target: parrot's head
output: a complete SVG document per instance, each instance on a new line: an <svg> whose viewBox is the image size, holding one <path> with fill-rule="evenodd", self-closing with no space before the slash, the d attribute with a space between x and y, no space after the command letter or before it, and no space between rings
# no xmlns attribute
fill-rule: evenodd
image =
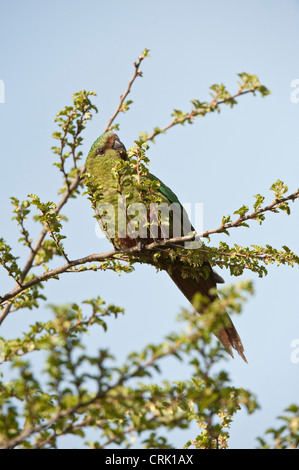
<svg viewBox="0 0 299 470"><path fill-rule="evenodd" d="M118 136L114 133L112 131L108 131L99 137L93 144L88 155L88 159L101 158L107 158L107 157L116 159L120 159L127 160L127 154L126 149L122 142L120 141Z"/></svg>

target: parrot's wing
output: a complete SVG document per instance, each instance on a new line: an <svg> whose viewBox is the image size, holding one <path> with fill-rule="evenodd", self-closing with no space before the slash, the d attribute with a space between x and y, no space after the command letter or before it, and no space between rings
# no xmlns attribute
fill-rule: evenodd
<svg viewBox="0 0 299 470"><path fill-rule="evenodd" d="M174 209L174 215L177 222L178 222L179 217L182 222L182 216L185 222L187 222L190 228L190 231L195 231L195 230L191 223L189 219L186 211L180 202L178 198L174 192L159 179L159 178L152 174L149 174L150 179L158 181L160 183L159 190L160 193L167 198L167 199L171 204L175 203L178 204L177 209L177 213ZM220 284L225 283L224 279L216 272L213 269L212 271L215 283ZM188 235L185 233L181 235Z"/></svg>
<svg viewBox="0 0 299 470"><path fill-rule="evenodd" d="M149 174L150 179L158 181L160 185L158 190L167 200L172 206L173 216L173 226L179 229L174 233L178 234L174 236L182 236L187 235L191 232L195 232L195 230L191 223L191 222L185 209L174 192L159 179L155 175Z"/></svg>

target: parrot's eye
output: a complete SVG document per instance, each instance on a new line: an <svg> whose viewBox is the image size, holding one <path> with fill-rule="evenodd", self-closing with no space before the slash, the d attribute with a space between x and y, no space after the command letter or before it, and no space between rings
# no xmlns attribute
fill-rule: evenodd
<svg viewBox="0 0 299 470"><path fill-rule="evenodd" d="M101 155L103 155L105 153L105 149L103 148L99 148L96 150L96 154Z"/></svg>

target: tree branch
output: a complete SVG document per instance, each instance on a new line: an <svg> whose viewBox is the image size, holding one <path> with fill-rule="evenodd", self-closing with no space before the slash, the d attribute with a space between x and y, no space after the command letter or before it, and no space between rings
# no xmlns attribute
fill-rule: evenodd
<svg viewBox="0 0 299 470"><path fill-rule="evenodd" d="M135 80L138 76L142 76L142 73L139 69L141 63L148 53L145 51L134 64L134 74L130 80L127 88L123 95L121 95L119 105L109 120L104 132L107 132L110 128L117 115L122 111L122 107L125 99L130 92L133 84ZM86 166L84 165L74 178L70 184L65 176L67 188L57 206L53 213L59 214L62 208L68 201L73 192L76 190L82 181L82 177L86 171ZM32 268L35 257L41 247L45 237L47 234L47 229L43 228L39 235L35 244L31 251L31 252L23 269L19 281L21 285L30 270ZM0 320L0 325L9 313L11 307L11 303L7 303L1 313Z"/></svg>
<svg viewBox="0 0 299 470"><path fill-rule="evenodd" d="M253 220L257 218L257 216L268 211L273 212L280 208L278 207L285 202L292 200L293 201L299 197L299 189L290 195L283 198L276 198L271 204L251 213L247 215L241 216L233 222L226 223L215 229L207 231L197 237L207 237L212 234L221 233L225 232L227 229L234 228L239 226L243 223L249 220Z"/></svg>
<svg viewBox="0 0 299 470"><path fill-rule="evenodd" d="M81 411L88 410L90 406L96 404L107 397L109 393L133 378L138 377L142 371L146 371L147 370L160 360L173 354L181 348L187 341L194 342L200 338L201 338L202 334L201 330L197 330L196 333L192 333L182 340L178 341L172 345L170 343L167 349L163 350L157 354L153 354L149 360L138 365L129 373L122 373L116 382L111 385L104 390L100 390L91 398L87 401L80 401L75 405L67 409L61 409L55 413L53 417L49 419L45 422L36 426L29 427L25 427L19 435L0 445L0 449L12 449L31 436L46 429L59 420L67 418L72 416L76 413ZM61 436L65 433L62 431Z"/></svg>
<svg viewBox="0 0 299 470"><path fill-rule="evenodd" d="M171 128L179 124L182 124L187 121L191 123L195 117L202 116L218 108L218 106L227 103L231 102L240 96L250 93L256 94L254 93L260 88L257 86L248 90L244 90L240 89L237 93L226 98L225 99L217 100L215 98L206 106L204 108L194 109L187 114L179 118L175 117L170 123L166 125L162 128L157 128L150 134L146 136L145 141L153 141L154 138L161 133L164 133Z"/></svg>
<svg viewBox="0 0 299 470"><path fill-rule="evenodd" d="M114 113L111 118L110 118L106 127L104 131L104 133L110 130L112 124L119 113L123 111L123 107L124 101L130 92L133 84L135 80L138 76L142 77L142 73L139 69L141 64L145 57L146 57L147 53L145 50L142 55L138 57L138 61L133 63L135 68L134 73L132 77L124 94L120 95L120 101Z"/></svg>
<svg viewBox="0 0 299 470"><path fill-rule="evenodd" d="M239 74L243 82L240 86L238 91L235 95L230 95L223 86L218 87L214 85L211 89L217 93L209 104L205 103L193 102L194 108L189 114L185 113L180 113L176 115L172 122L167 125L162 129L155 129L153 133L145 136L144 141L152 140L159 134L178 124L183 124L185 121L192 122L196 116L204 115L209 112L217 110L220 104L231 104L231 106L236 103L235 99L240 96L258 91L264 96L270 92L259 83L257 77ZM145 49L142 54L134 64L134 72L124 93L120 97L120 101L115 111L108 122L104 132L109 131L117 115L127 109L125 100L131 90L133 84L138 76L142 76L142 72L139 69L142 62L148 54L148 50ZM54 212L58 214L63 206L67 203L72 194L82 182L82 178L87 169L84 165L77 173L71 182L66 181L67 188L63 195ZM33 265L35 257L41 247L48 230L44 227L31 251L31 252L19 278L18 282L22 284ZM50 277L49 273L55 274L56 270L52 270L24 284L24 289L31 286L48 279ZM206 237L213 233L221 233L227 228L231 228L240 224L239 220L227 226L222 226L215 230L206 232L195 237ZM0 303L9 300L22 291L18 284L12 292L0 298ZM8 314L11 307L11 303L7 302L0 316L0 324ZM192 240L192 238L184 237L180 239L173 239L163 243L162 241L162 246L170 246L172 241L175 243ZM68 263L64 266L58 269L58 274L67 270L71 267L77 265L76 261ZM98 255L98 260L109 259L106 254ZM75 152L73 148L74 165L76 163ZM154 248L149 245L146 249L150 250ZM252 216L247 216L245 220L255 217ZM255 83L250 83L254 77ZM155 248L161 245L159 243ZM125 249L122 253L126 253ZM89 262L87 258L85 262ZM248 86L248 79L250 84Z"/></svg>
<svg viewBox="0 0 299 470"><path fill-rule="evenodd" d="M64 265L48 271L21 285L19 284L11 291L0 297L0 304L8 302L5 306L0 315L0 325L6 316L11 304L9 301L27 289L33 286L66 272L70 272L71 268L89 263L100 262L118 259L125 261L127 260L121 256L125 255L136 254L143 252L150 251L157 251L169 247L176 247L184 248L177 245L183 243L197 240L208 237L212 234L223 233L229 229L241 226L244 221L253 220L259 215L268 211L275 211L282 203L299 198L299 190L283 198L276 199L270 204L250 214L240 217L233 222L230 222L212 230L208 230L200 234L192 233L194 234L168 239L158 240L149 244L143 245L141 249L139 244L130 248L119 250L115 249L105 253L95 254L89 255L85 257L68 262ZM255 258L262 261L268 261L277 259L269 253L256 253ZM232 256L242 258L249 258L248 254L234 252ZM224 256L231 256L231 253L218 250L218 254ZM209 254L209 250L198 248L197 250L205 254ZM23 277L19 280L23 282ZM78 272L83 271L80 268ZM71 272L77 272L72 270Z"/></svg>

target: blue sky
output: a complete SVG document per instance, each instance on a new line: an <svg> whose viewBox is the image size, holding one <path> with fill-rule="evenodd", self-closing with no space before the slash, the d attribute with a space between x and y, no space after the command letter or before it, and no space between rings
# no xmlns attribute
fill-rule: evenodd
<svg viewBox="0 0 299 470"><path fill-rule="evenodd" d="M291 193L298 188L298 119L299 105L291 102L291 81L298 78L299 0L206 1L144 0L86 1L69 0L48 2L3 0L1 4L0 57L0 79L5 83L5 103L0 103L1 207L0 234L17 250L18 231L11 219L10 195L25 199L29 193L36 193L44 200L58 200L57 191L61 181L51 151L55 113L71 101L72 94L80 89L94 90L98 95L94 102L100 110L86 129L83 150L85 156L93 142L103 130L132 74L132 63L146 46L152 55L142 66L144 78L137 80L130 98L134 101L130 112L119 117L121 139L128 148L140 132L168 124L173 107L189 111L191 99L208 100L210 84L223 82L232 92L237 89L237 72L255 73L273 94L263 99L249 95L241 98L238 106L196 121L192 126L178 127L159 137L150 148L151 171L172 188L182 202L202 202L204 209L204 230L218 227L223 215L231 214L243 204L254 203L253 194L261 193L271 201L270 185L279 178L288 184ZM269 275L263 279L249 273L242 277L254 280L255 296L246 304L242 316L234 320L244 344L249 365L245 365L238 357L224 364L236 386L242 386L256 393L262 408L251 417L240 411L231 428L231 447L255 447L256 439L291 402L298 402L299 380L299 365L291 362L291 341L299 337L298 268L269 267ZM112 273L90 273L62 277L60 282L47 283L46 292L51 302L78 302L97 295L126 308L126 316L111 324L109 336L101 338L101 346L108 345L119 358L149 342L158 341L177 326L174 319L181 307L189 304L167 276L146 266L139 266L133 274L120 277ZM284 245L299 253L298 229L299 203L293 205L291 216L271 214L263 225L252 224L252 229L236 230L227 241L232 244L269 244L278 248ZM107 250L108 242L96 238L93 214L85 197L70 202L65 212L70 220L65 226L67 253L73 258ZM10 338L17 335L38 318L46 319L50 313L44 307L37 312L21 312L10 315L0 333ZM175 364L170 365L164 377L174 380L184 378L184 370ZM172 441L180 448L191 435L175 432ZM8 291L12 282L0 271L1 292ZM227 283L234 282L227 272L221 272ZM24 252L17 252L25 262ZM74 440L65 445L76 445ZM96 337L93 346L98 347Z"/></svg>

